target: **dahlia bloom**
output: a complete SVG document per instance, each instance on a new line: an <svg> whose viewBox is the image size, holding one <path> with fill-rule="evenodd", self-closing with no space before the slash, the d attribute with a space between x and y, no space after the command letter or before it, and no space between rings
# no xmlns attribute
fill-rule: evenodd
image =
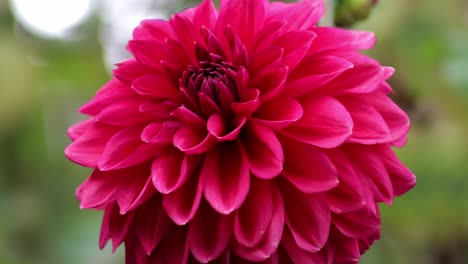
<svg viewBox="0 0 468 264"><path fill-rule="evenodd" d="M380 218L377 203L391 204L394 196L403 194L415 185L415 177L395 156L391 147L405 144L409 123L408 117L387 95L393 92L387 82L395 70L357 52L374 46L373 33L315 26L325 10L321 0L308 0L289 4L264 0L223 0L218 11L210 0L205 0L200 5L174 15L169 21L145 20L135 30L127 49L135 56L119 64L112 79L79 111L91 117L69 128L69 135L73 142L65 151L67 158L95 171L76 191L81 208L104 210L100 239L100 248L110 239L114 250L125 242L126 264L188 263L357 263L360 257L379 236Z"/></svg>

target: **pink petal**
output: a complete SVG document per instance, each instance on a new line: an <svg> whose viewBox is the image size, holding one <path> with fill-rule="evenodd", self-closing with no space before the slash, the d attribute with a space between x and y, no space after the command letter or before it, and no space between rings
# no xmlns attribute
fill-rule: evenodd
<svg viewBox="0 0 468 264"><path fill-rule="evenodd" d="M279 97L269 101L264 104L255 112L254 117L257 123L277 129L282 129L302 118L303 114L303 110L301 105L295 100L288 97Z"/></svg>
<svg viewBox="0 0 468 264"><path fill-rule="evenodd" d="M392 183L394 194L398 196L402 195L408 191L413 188L416 183L416 176L407 168L403 164L396 156L390 147L386 145L380 145L375 147L376 153L382 160L389 174Z"/></svg>
<svg viewBox="0 0 468 264"><path fill-rule="evenodd" d="M145 143L141 141L140 137L143 127L139 126L132 126L124 129L117 133L108 141L98 165L99 169L104 171L125 168L141 163L156 156L160 150L160 146L153 143Z"/></svg>
<svg viewBox="0 0 468 264"><path fill-rule="evenodd" d="M118 126L131 126L145 122L151 120L151 115L145 113L141 113L139 109L141 103L141 99L136 97L127 97L129 98L119 100L111 103L105 108L96 116L96 120L105 123Z"/></svg>
<svg viewBox="0 0 468 264"><path fill-rule="evenodd" d="M379 216L375 214L370 210L366 206L360 210L348 213L338 214L333 214L332 219L333 224L339 229L341 233L348 237L354 238L358 238L370 235L376 232L380 229L380 220Z"/></svg>
<svg viewBox="0 0 468 264"><path fill-rule="evenodd" d="M235 124L228 124L224 117L220 114L217 114L210 117L207 123L207 128L209 133L215 137L219 141L231 141L239 137L240 132L246 121L246 117L242 117L237 120L234 120ZM234 127L231 132L229 130L231 125Z"/></svg>
<svg viewBox="0 0 468 264"><path fill-rule="evenodd" d="M165 46L162 42L151 38L145 39L138 39L130 40L128 44L127 49L134 55L137 60L145 65L155 69L162 69L162 66L160 62L166 56L166 51Z"/></svg>
<svg viewBox="0 0 468 264"><path fill-rule="evenodd" d="M228 142L219 144L207 153L205 159L200 176L204 182L204 196L213 208L218 212L222 214L228 214L239 208L244 201L248 193L250 180L248 165L245 155L238 144L234 142Z"/></svg>
<svg viewBox="0 0 468 264"><path fill-rule="evenodd" d="M330 212L325 197L321 194L305 194L295 188L285 181L281 181L281 190L285 205L286 213L286 222L291 231L293 237L298 246L302 249L312 253L318 252L324 246L327 241L329 233L331 220Z"/></svg>
<svg viewBox="0 0 468 264"><path fill-rule="evenodd" d="M142 63L133 57L129 59L115 65L118 67L112 71L113 75L128 88L131 87L132 82L136 79L141 76L149 73L155 71L155 69L148 66Z"/></svg>
<svg viewBox="0 0 468 264"><path fill-rule="evenodd" d="M183 105L173 111L171 114L174 117L185 125L187 126L191 126L199 128L203 128L206 127L206 121L203 119L198 115Z"/></svg>
<svg viewBox="0 0 468 264"><path fill-rule="evenodd" d="M249 68L250 72L255 73L253 74L258 73L262 70L274 64L279 63L280 63L283 57L284 52L284 48L277 46L271 46L260 50L253 55L250 61Z"/></svg>
<svg viewBox="0 0 468 264"><path fill-rule="evenodd" d="M268 15L266 21L268 23L279 19L286 22L285 29L288 30L306 30L315 25L323 15L325 7L323 1L311 0L307 0L294 3L273 2L268 6Z"/></svg>
<svg viewBox="0 0 468 264"><path fill-rule="evenodd" d="M143 166L130 168L119 172L122 175L119 182L118 189L116 195L116 201L120 208L120 214L125 214L129 211L133 210L153 196L156 191L152 184L151 178L149 177L150 171L147 169L148 165L141 165Z"/></svg>
<svg viewBox="0 0 468 264"><path fill-rule="evenodd" d="M231 104L231 108L233 112L239 115L249 116L250 115L256 111L260 105L260 99L259 101L260 91L257 89L247 89L249 90L245 90L243 95L242 96L241 102L235 102Z"/></svg>
<svg viewBox="0 0 468 264"><path fill-rule="evenodd" d="M129 98L135 99L136 95L125 85L116 79L112 79L99 90L94 97L94 98L81 107L80 106L79 112L83 114L96 116L97 115L110 105L119 101L124 100L129 100Z"/></svg>
<svg viewBox="0 0 468 264"><path fill-rule="evenodd" d="M136 220L135 230L136 234L144 249L146 254L150 255L166 233L170 225L170 220L165 212L162 208L161 204L161 200L159 196L155 196L154 198L150 200L141 207L139 209L137 213Z"/></svg>
<svg viewBox="0 0 468 264"><path fill-rule="evenodd" d="M311 96L309 97L301 98L300 104L301 102L304 111L303 118L286 128L283 133L295 139L323 148L332 148L341 145L351 135L353 124L351 116L344 106L337 100L331 97L325 97L315 98Z"/></svg>
<svg viewBox="0 0 468 264"><path fill-rule="evenodd" d="M296 68L291 73L288 78L289 78L285 88L285 91L287 95L294 97L302 95L319 88L331 81L344 72L354 66L350 61L333 56L309 56L302 60Z"/></svg>
<svg viewBox="0 0 468 264"><path fill-rule="evenodd" d="M275 258L274 253L277 249L279 244L282 237L284 224L284 208L283 201L276 185L271 185L271 192L273 200L272 207L273 212L270 224L269 224L268 228L262 238L257 245L253 246L244 246L240 244L236 243L233 250L238 255L242 257L251 261L266 261L264 263L274 263ZM263 207L259 206L256 210L263 211ZM260 203L263 201L259 201Z"/></svg>
<svg viewBox="0 0 468 264"><path fill-rule="evenodd" d="M281 140L285 155L285 161L284 168L282 175L303 192L308 193L317 193L326 191L331 189L338 185L338 174L337 170L326 154L316 147L299 141L293 140L287 137L282 137Z"/></svg>
<svg viewBox="0 0 468 264"><path fill-rule="evenodd" d="M171 113L178 107L178 104L171 101L159 101L152 99L144 101L140 104L139 109L141 112L149 114L154 118L155 118L162 121L169 119L171 117Z"/></svg>
<svg viewBox="0 0 468 264"><path fill-rule="evenodd" d="M364 97L366 101L370 104L377 110L384 120L390 131L392 139L396 141L399 139L404 138L410 128L410 122L408 117L406 113L387 96L383 94L378 93L374 93Z"/></svg>
<svg viewBox="0 0 468 264"><path fill-rule="evenodd" d="M284 87L287 78L288 70L288 66L281 64L276 64L264 69L253 82L253 87L258 87L261 93L260 100L264 102L269 100L274 97L280 94Z"/></svg>
<svg viewBox="0 0 468 264"><path fill-rule="evenodd" d="M152 165L151 171L151 175L154 185L158 191L164 194L167 194L172 192L179 188L196 170L200 162L200 157L196 156L186 155L175 148L168 148L157 157L155 159Z"/></svg>
<svg viewBox="0 0 468 264"><path fill-rule="evenodd" d="M368 49L374 46L375 42L375 37L372 32L368 32L352 30L335 28L320 27L316 27L311 29L311 30L317 34L317 38L313 43L310 49L311 53L317 53L322 51L339 49L348 50L357 50Z"/></svg>
<svg viewBox="0 0 468 264"><path fill-rule="evenodd" d="M290 31L279 38L272 44L275 46L279 46L285 49L284 50L283 63L287 65L290 70L294 69L301 61L307 53L313 41L316 37L315 33L308 31Z"/></svg>
<svg viewBox="0 0 468 264"><path fill-rule="evenodd" d="M233 28L244 44L245 43L249 43L252 38L260 29L263 25L265 16L265 7L264 0L222 0L218 22L216 26L216 32L218 36L224 33L224 29L229 25Z"/></svg>
<svg viewBox="0 0 468 264"><path fill-rule="evenodd" d="M216 138L210 134L206 131L201 130L197 129L193 129L189 127L183 127L174 135L173 142L174 146L184 152L188 154L200 154L206 152L214 146L217 142Z"/></svg>
<svg viewBox="0 0 468 264"><path fill-rule="evenodd" d="M273 214L273 204L271 187L269 182L260 180L253 177L251 183L249 193L245 201L236 214L234 225L234 236L239 243L247 247L251 247L257 244L267 231Z"/></svg>
<svg viewBox="0 0 468 264"><path fill-rule="evenodd" d="M178 99L180 95L179 91L175 85L166 75L162 74L154 74L150 75L146 75L142 76L135 80L132 84L132 89L136 91L140 95L153 97L159 100L173 100L173 101Z"/></svg>
<svg viewBox="0 0 468 264"><path fill-rule="evenodd" d="M283 169L284 157L283 150L281 144L273 131L270 129L261 125L258 125L253 122L249 122L245 130L245 134L241 138L242 145L245 151L249 167L253 174L259 178L270 179L280 174Z"/></svg>
<svg viewBox="0 0 468 264"><path fill-rule="evenodd" d="M119 175L114 175L117 173L111 172L102 172L96 169L76 190L76 196L80 203L80 209L98 208L102 208L111 202L115 200L116 189L119 182Z"/></svg>
<svg viewBox="0 0 468 264"><path fill-rule="evenodd" d="M176 15L172 16L169 22L173 30L179 41L183 46L189 58L195 58L195 43L201 43L201 37L198 33L198 29L195 28L191 21L187 18L176 14Z"/></svg>
<svg viewBox="0 0 468 264"><path fill-rule="evenodd" d="M125 239L129 230L134 219L135 214L132 213L124 215L119 214L119 210L117 205L113 204L108 206L105 211L104 214L101 228L100 243L100 247L103 248L109 238L112 239L112 251L114 252Z"/></svg>
<svg viewBox="0 0 468 264"><path fill-rule="evenodd" d="M356 97L344 97L339 99L340 101L346 108L351 115L354 125L352 134L348 141L363 144L368 144L389 143L392 139L389 129L385 121L376 109L370 105Z"/></svg>
<svg viewBox="0 0 468 264"><path fill-rule="evenodd" d="M356 173L369 183L375 196L375 201L382 201L388 204L391 204L393 199L393 186L381 156L374 152L372 146L365 147L361 145L356 145L347 145L344 149L346 154L356 167L355 166Z"/></svg>
<svg viewBox="0 0 468 264"><path fill-rule="evenodd" d="M89 118L85 120L79 122L69 128L67 132L70 139L73 141L77 140L80 137L90 128L95 121L94 116L93 118Z"/></svg>
<svg viewBox="0 0 468 264"><path fill-rule="evenodd" d="M349 159L339 150L331 150L326 153L338 170L339 182L338 186L332 189L326 193L328 203L331 210L336 213L345 213L357 210L363 207L366 203L362 193L363 187L360 180L357 176L354 170L353 165Z"/></svg>
<svg viewBox="0 0 468 264"><path fill-rule="evenodd" d="M178 264L186 264L188 260L190 254L189 249L189 244L187 232L186 228L182 228L173 226L167 232L164 238L162 238L163 243L159 243L158 248L157 246L150 257L150 260L148 264L167 264L171 263ZM140 264L147 264L145 263L137 263Z"/></svg>
<svg viewBox="0 0 468 264"><path fill-rule="evenodd" d="M193 174L183 185L176 190L168 194L163 196L163 204L166 211L173 221L178 225L186 225L195 215L199 207L203 192L203 183L200 179Z"/></svg>
<svg viewBox="0 0 468 264"><path fill-rule="evenodd" d="M164 20L160 19L146 19L141 21L140 25L133 31L133 39L143 39L152 38L156 39L160 41L164 41L165 39L173 37L173 33L168 22Z"/></svg>
<svg viewBox="0 0 468 264"><path fill-rule="evenodd" d="M285 249L289 258L292 260L291 263L304 263L317 264L321 264L325 263L321 255L317 253L307 250L305 250L298 246L293 235L290 230L286 228L283 233L283 239L281 243Z"/></svg>
<svg viewBox="0 0 468 264"><path fill-rule="evenodd" d="M199 209L197 214L189 226L188 235L188 241L191 252L196 259L202 263L206 263L219 257L226 248L227 247L231 237L232 223L232 217L229 215L222 215L216 212L207 204L203 203Z"/></svg>
<svg viewBox="0 0 468 264"><path fill-rule="evenodd" d="M74 162L86 167L90 167L93 168L97 167L99 161L105 149L105 147L111 137L112 138L119 130L119 128L97 122L95 122L89 127L87 131L68 146L65 150L65 156Z"/></svg>
<svg viewBox="0 0 468 264"><path fill-rule="evenodd" d="M160 122L153 122L146 126L143 130L141 134L141 140L146 143L150 143L167 144L172 143L174 134L181 128L180 122L174 121L167 121L162 123Z"/></svg>
<svg viewBox="0 0 468 264"><path fill-rule="evenodd" d="M213 0L204 0L197 8L196 12L195 12L193 20L193 24L195 25L195 28L202 28L202 26L205 26L211 30L213 30L215 26L218 16L218 12L212 1Z"/></svg>

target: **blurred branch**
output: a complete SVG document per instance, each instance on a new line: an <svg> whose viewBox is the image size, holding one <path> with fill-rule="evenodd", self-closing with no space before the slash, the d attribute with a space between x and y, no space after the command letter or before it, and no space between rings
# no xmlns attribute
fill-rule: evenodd
<svg viewBox="0 0 468 264"><path fill-rule="evenodd" d="M335 1L333 0L324 0L326 9L325 14L322 18L321 22L320 23L321 26L325 26L329 27L334 26L334 17L335 5Z"/></svg>

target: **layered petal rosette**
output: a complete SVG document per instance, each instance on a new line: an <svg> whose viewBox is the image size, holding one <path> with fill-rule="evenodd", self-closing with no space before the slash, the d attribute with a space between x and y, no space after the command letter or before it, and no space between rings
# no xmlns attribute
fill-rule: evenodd
<svg viewBox="0 0 468 264"><path fill-rule="evenodd" d="M125 242L126 264L190 263L357 263L360 257L379 236L380 218L377 203L384 202L390 204L395 196L405 194L415 183L415 177L395 156L391 146L403 146L409 126L408 116L386 96L392 92L387 82L394 70L358 52L375 45L372 33L316 26L325 9L321 0L310 0L294 3L270 2L266 0L223 0L218 11L210 0L205 0L200 5L172 16L170 20L145 20L136 29L127 47L134 57L119 64L112 79L79 111L90 118L68 129L73 143L64 151L70 160L94 170L90 177L78 188L76 193L82 208L104 210L100 239L101 248L111 239L113 250Z"/></svg>

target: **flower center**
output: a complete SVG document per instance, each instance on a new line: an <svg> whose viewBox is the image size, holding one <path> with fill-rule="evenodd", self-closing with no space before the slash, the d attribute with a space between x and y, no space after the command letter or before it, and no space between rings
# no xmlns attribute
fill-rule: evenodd
<svg viewBox="0 0 468 264"><path fill-rule="evenodd" d="M182 92L183 98L183 103L187 108L203 117L208 118L212 114L221 112L228 115L231 111L230 103L239 101L239 94L236 82L236 68L230 63L225 61L225 59L215 54L211 54L198 62L199 66L189 65L183 73L179 82L179 86Z"/></svg>

